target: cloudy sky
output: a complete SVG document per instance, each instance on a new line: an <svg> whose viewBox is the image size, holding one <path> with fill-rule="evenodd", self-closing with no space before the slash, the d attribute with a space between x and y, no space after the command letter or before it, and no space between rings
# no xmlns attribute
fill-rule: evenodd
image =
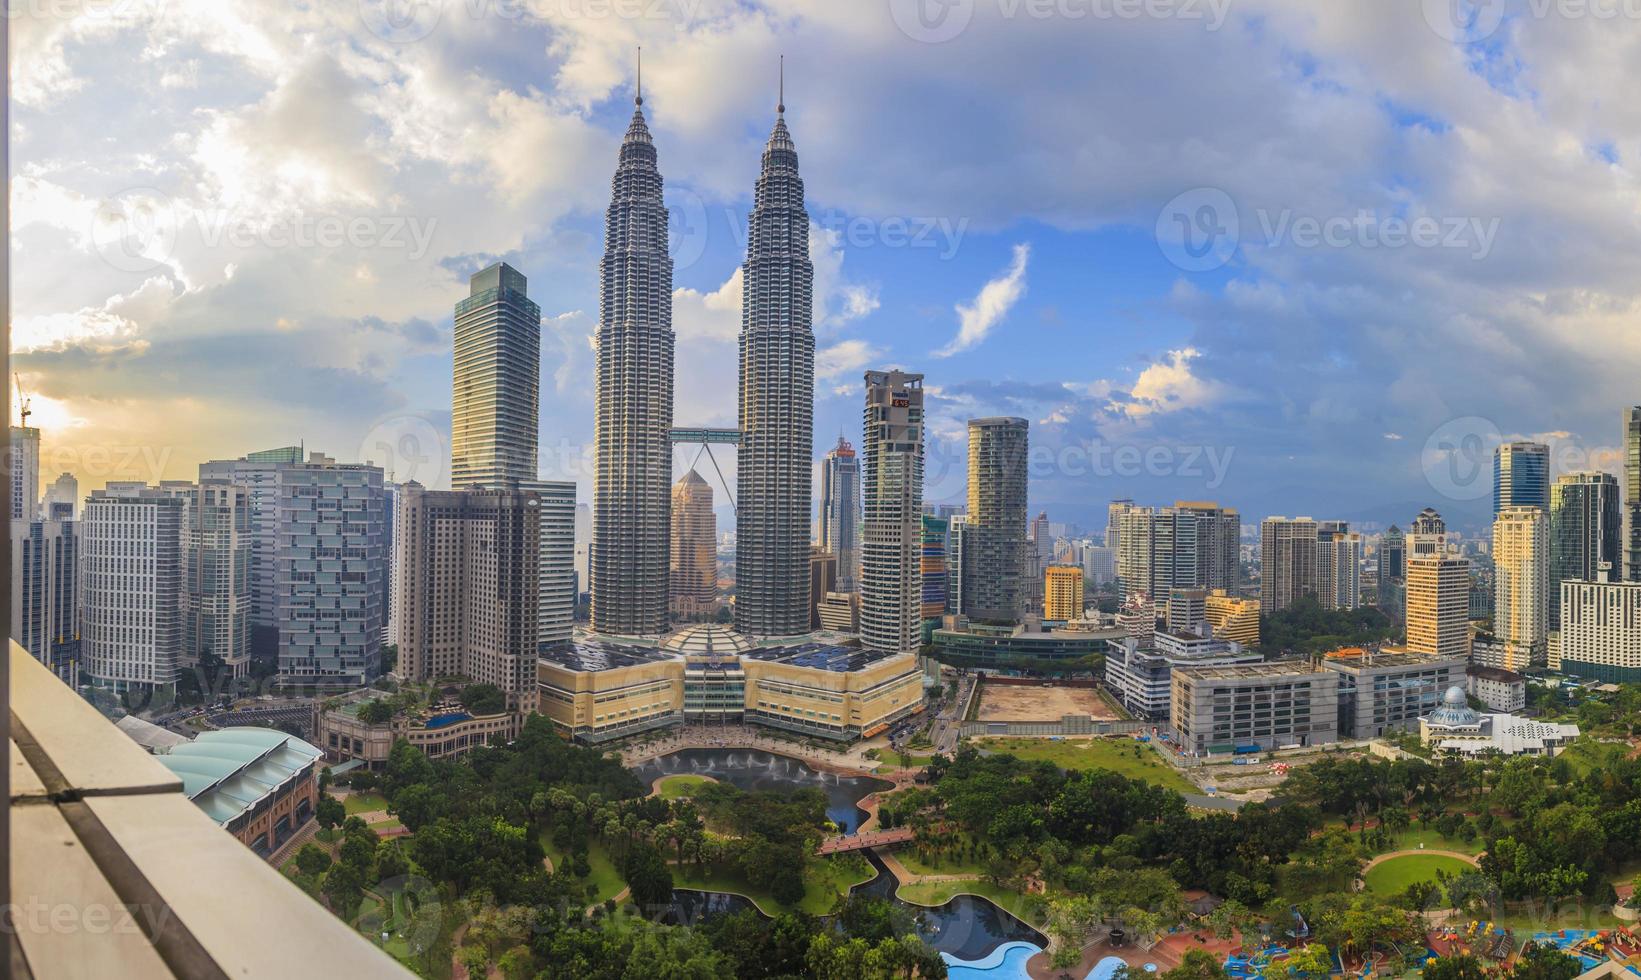
<svg viewBox="0 0 1641 980"><path fill-rule="evenodd" d="M43 475L73 469L86 489L115 478L190 478L200 460L296 442L438 485L448 461L451 311L472 272L499 258L521 269L543 311L541 456L547 476L581 478L592 427L589 334L597 315L596 272L616 147L632 107L634 47L643 44L645 100L673 215L678 423L732 424L743 232L762 144L772 124L778 56L786 54L788 116L806 179L816 274L817 450L858 431L861 371L891 365L927 374L931 400L930 499L961 497L964 419L1019 414L1033 424L1033 507L1096 528L1111 497L1219 499L1253 519L1273 513L1404 521L1428 503L1459 517L1483 512L1489 477L1475 470L1501 436L1552 439L1561 469L1616 467L1621 408L1641 401L1641 225L1632 163L1641 153L1641 3L1277 0L277 0L42 0L13 6L14 361L44 434Z"/></svg>

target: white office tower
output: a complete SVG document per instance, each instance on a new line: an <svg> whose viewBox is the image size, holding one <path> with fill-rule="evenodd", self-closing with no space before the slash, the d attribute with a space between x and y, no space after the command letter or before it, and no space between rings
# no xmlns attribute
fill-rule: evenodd
<svg viewBox="0 0 1641 980"><path fill-rule="evenodd" d="M40 432L39 428L24 426L11 426L10 431L10 452L11 456L10 483L10 519L37 520L40 515L39 496Z"/></svg>
<svg viewBox="0 0 1641 980"><path fill-rule="evenodd" d="M252 506L250 490L223 480L208 480L184 490L187 499L184 562L185 566L183 636L185 661L193 665L208 655L219 659L232 677L247 676L251 660L251 606Z"/></svg>
<svg viewBox="0 0 1641 980"><path fill-rule="evenodd" d="M921 644L922 598L921 560L924 402L923 375L894 371L870 371L865 374L865 406L863 416L863 497L864 507L860 622L862 645L868 649L896 653L915 653Z"/></svg>
<svg viewBox="0 0 1641 980"><path fill-rule="evenodd" d="M182 619L185 591L182 550L186 501L175 494L138 483L113 483L87 497L84 508L82 570L82 664L94 683L122 692L168 687L176 683L184 658Z"/></svg>
<svg viewBox="0 0 1641 980"><path fill-rule="evenodd" d="M349 686L367 684L379 674L387 571L385 548L385 498L382 469L370 465L338 464L316 453L313 461L276 467L277 525L274 555L276 643L279 674L286 683L319 686Z"/></svg>
<svg viewBox="0 0 1641 980"><path fill-rule="evenodd" d="M77 684L80 661L80 604L78 583L80 536L77 523L68 517L70 504L57 507L57 515L35 521L15 520L10 523L11 573L11 638L71 687Z"/></svg>
<svg viewBox="0 0 1641 980"><path fill-rule="evenodd" d="M821 471L821 499L819 523L819 547L838 558L837 592L857 591L860 560L859 529L861 510L860 488L861 482L860 462L852 446L840 435L836 446L823 459Z"/></svg>
<svg viewBox="0 0 1641 980"><path fill-rule="evenodd" d="M949 545L947 554L948 570L948 591L947 612L954 615L966 615L963 585L966 549L968 542L968 519L966 514L955 514L950 518L949 531Z"/></svg>
<svg viewBox="0 0 1641 980"><path fill-rule="evenodd" d="M1545 510L1532 506L1506 506L1501 508L1493 525L1493 555L1495 566L1495 634L1503 646L1504 663L1494 665L1518 672L1545 664L1549 614L1549 523Z"/></svg>
<svg viewBox="0 0 1641 980"><path fill-rule="evenodd" d="M538 495L540 508L539 525L540 530L537 619L538 642L542 644L562 642L571 639L574 625L575 592L575 527L577 515L576 486L572 481L537 481L521 482L520 488L533 491Z"/></svg>
<svg viewBox="0 0 1641 980"><path fill-rule="evenodd" d="M1630 684L1641 683L1641 582L1591 581L1565 581L1561 585L1560 671L1606 683Z"/></svg>
<svg viewBox="0 0 1641 980"><path fill-rule="evenodd" d="M278 521L278 470L284 466L304 463L304 449L298 446L288 446L248 454L240 459L206 461L199 466L199 481L224 480L245 488L249 494L251 514L250 611L252 625L271 632L276 625L277 586L275 570ZM322 454L314 453L315 460L326 459Z"/></svg>

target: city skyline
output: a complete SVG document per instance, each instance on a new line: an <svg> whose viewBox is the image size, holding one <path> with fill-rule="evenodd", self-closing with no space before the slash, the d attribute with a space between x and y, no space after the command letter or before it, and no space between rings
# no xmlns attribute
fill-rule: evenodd
<svg viewBox="0 0 1641 980"><path fill-rule="evenodd" d="M664 40L621 23L447 18L430 37L392 46L371 33L351 8L288 24L277 10L207 47L180 17L112 22L55 50L66 84L19 91L20 152L40 164L18 187L18 366L34 423L57 436L45 477L79 471L85 491L111 479L188 477L198 460L236 456L252 445L321 444L343 460L406 428L422 437L449 440L449 305L473 271L504 259L529 277L546 324L541 379L543 477L580 480L588 500L592 443L589 337L594 319L601 180L630 108L633 42L645 42L656 136L669 147L669 206L677 225L678 417L726 425L753 157L766 136L770 93L780 53L790 56L809 177L816 263L817 445L851 420L860 394L854 373L865 365L929 375L931 502L960 497L960 480L941 479L942 460L962 458L962 421L992 413L1031 417L1038 446L1171 453L1162 476L1054 468L1033 481L1032 510L1047 509L1097 528L1100 499L1218 499L1249 514L1331 512L1359 526L1435 503L1456 526L1485 527L1488 504L1431 486L1422 448L1435 436L1543 440L1581 458L1556 468L1615 470L1637 351L1617 320L1597 311L1627 307L1611 256L1626 233L1594 215L1544 198L1510 199L1458 179L1477 159L1458 134L1470 131L1537 158L1568 141L1592 149L1543 161L1547 184L1583 201L1585 193L1629 192L1602 146L1620 147L1611 119L1547 99L1535 111L1412 12L1370 23L1351 11L1272 16L1257 37L1234 9L1217 33L1198 22L1114 23L1075 41L1094 55L1053 69L1027 49L1073 43L1050 19L997 24L983 10L960 36L935 44L909 37L882 10L716 9L706 22L666 26ZM1433 216L1500 220L1485 262L1451 250L1306 247L1284 219L1396 214L1407 198ZM1180 269L1156 240L1169 201L1196 188L1220 188L1239 206L1243 241L1229 263L1205 272ZM1237 78L1238 94L1288 112L1223 124L1164 81L1181 59L1222 66ZM113 184L71 165L68 129L105 128L133 154L158 153L176 171ZM360 93L365 65L385 71L404 102L397 109L360 99L336 131L290 147L257 129L305 132L323 82ZM368 248L261 244L259 228L361 216L405 245ZM1044 174L1036 161L1066 158L1100 137L1124 157L1172 161L1143 173L1117 164L1099 182ZM1134 109L1045 105L1045 118L1007 121L998 107L1068 88L1102 88L1118 78ZM90 96L105 70L127 67L162 94L133 118L109 121ZM134 258L109 249L152 184L180 226ZM1494 38L1513 71L1545 88L1561 58L1508 29ZM1011 137L983 149L953 146L953 105L968 104ZM183 68L168 86L134 53L133 34L175 42ZM1267 176L1192 161L1247 156L1264 144L1292 155ZM1276 50L1305 50L1322 78L1350 81L1322 92L1287 75ZM996 98L971 97L971 85L947 64L983 58L1002 80ZM1605 255L1545 264L1531 250L1542 232ZM1382 51L1394 47L1440 82L1409 91ZM1341 160L1385 159L1421 180L1387 190L1377 168ZM1574 51L1602 43L1591 22L1555 24ZM175 374L197 379L189 398L198 424L178 425ZM1406 297L1395 306L1333 302L1352 290ZM243 88L222 93L197 82L213 73L242 72ZM1291 118L1330 118L1325 139L1290 132ZM955 179L952 160L982 167L984 194ZM1566 309L1529 295L1599 295L1607 301ZM487 116L478 142L463 144L453 120ZM118 378L92 385L89 374L119 357ZM1217 486L1205 453L1233 454ZM401 461L396 479L442 484ZM542 163L522 170L518 150L543 146ZM1022 192L1043 185L1061 193L1047 206ZM1220 153L1175 153L1188 135ZM324 44L302 61L295 45L322 33ZM1602 343L1602 357L1573 359L1583 343ZM176 147L157 147L151 133L178 132ZM896 154L905 166L872 166L874 154ZM916 95L877 102L862 88ZM109 169L147 175L132 156ZM1070 346L1076 358L1042 359L1041 352ZM340 44L357 46L363 64L342 59ZM1480 308L1471 299L1486 288L1502 292Z"/></svg>

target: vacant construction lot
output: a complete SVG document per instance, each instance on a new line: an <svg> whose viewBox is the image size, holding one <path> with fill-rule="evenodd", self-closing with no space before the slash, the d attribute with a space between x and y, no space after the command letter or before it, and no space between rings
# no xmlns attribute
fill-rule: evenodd
<svg viewBox="0 0 1641 980"><path fill-rule="evenodd" d="M1086 714L1097 720L1115 720L1118 716L1095 689L1054 686L1027 686L984 683L979 694L980 699L976 719L982 721L1056 721L1067 714Z"/></svg>

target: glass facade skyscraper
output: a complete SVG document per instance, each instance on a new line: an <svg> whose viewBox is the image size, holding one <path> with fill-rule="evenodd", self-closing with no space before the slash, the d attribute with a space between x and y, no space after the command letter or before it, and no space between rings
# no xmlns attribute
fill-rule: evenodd
<svg viewBox="0 0 1641 980"><path fill-rule="evenodd" d="M838 561L836 592L856 592L860 560L859 542L861 505L860 494L860 462L852 446L840 435L837 445L826 456L822 465L821 507L819 521L819 544L822 549L836 556Z"/></svg>
<svg viewBox="0 0 1641 980"><path fill-rule="evenodd" d="M1024 418L994 417L968 421L968 497L966 538L964 544L962 594L963 611L976 620L1017 623L1027 610L1028 587L1027 574L1027 490L1029 422Z"/></svg>
<svg viewBox="0 0 1641 980"><path fill-rule="evenodd" d="M1495 518L1505 507L1524 506L1537 507L1547 512L1549 508L1550 468L1548 446L1542 443L1524 442L1503 443L1495 450L1493 512Z"/></svg>
<svg viewBox="0 0 1641 980"><path fill-rule="evenodd" d="M540 308L527 297L527 277L505 263L495 263L470 277L470 295L455 305L452 408L451 485L458 490L473 486L500 487L511 481L530 481L537 477L537 443L539 410Z"/></svg>
<svg viewBox="0 0 1641 980"><path fill-rule="evenodd" d="M1561 583L1565 581L1597 582L1615 580L1621 560L1621 506L1618 480L1611 474L1600 472L1580 472L1561 475L1552 483L1550 506L1550 549L1549 618L1551 631L1560 629Z"/></svg>

